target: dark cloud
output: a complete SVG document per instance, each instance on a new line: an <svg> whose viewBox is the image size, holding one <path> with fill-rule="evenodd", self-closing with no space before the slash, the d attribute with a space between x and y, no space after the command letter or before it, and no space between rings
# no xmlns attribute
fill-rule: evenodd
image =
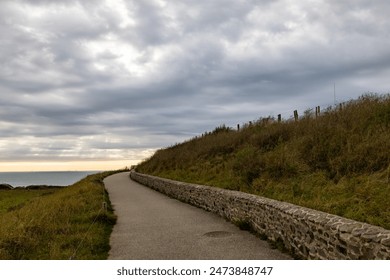
<svg viewBox="0 0 390 280"><path fill-rule="evenodd" d="M231 126L261 117L281 113L288 119L294 109L304 110L318 105L328 106L334 103L333 86L336 82L337 101L344 101L369 91L383 93L389 92L390 56L389 23L390 4L385 1L324 1L310 2L233 0L225 1L179 1L149 0L145 1L99 0L77 1L18 0L0 2L0 147L1 161L140 158L149 154L151 150L172 144L194 136L223 123Z"/></svg>

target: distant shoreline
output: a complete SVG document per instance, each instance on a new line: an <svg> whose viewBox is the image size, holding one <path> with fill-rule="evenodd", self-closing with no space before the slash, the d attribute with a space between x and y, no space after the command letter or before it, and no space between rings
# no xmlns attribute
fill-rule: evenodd
<svg viewBox="0 0 390 280"><path fill-rule="evenodd" d="M0 185L3 185L2 189L10 189L9 185L13 188L27 188L31 189L61 187L68 186L73 184L89 175L97 173L96 171L44 171L40 172L0 172Z"/></svg>
<svg viewBox="0 0 390 280"><path fill-rule="evenodd" d="M52 189L64 188L68 186L49 185L37 185L19 186L15 187L9 184L0 184L0 190L17 190L21 189L28 190L33 190Z"/></svg>

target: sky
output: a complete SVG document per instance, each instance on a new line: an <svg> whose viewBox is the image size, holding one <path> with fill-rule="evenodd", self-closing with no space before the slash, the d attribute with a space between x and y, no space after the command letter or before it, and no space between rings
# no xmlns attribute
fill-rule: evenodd
<svg viewBox="0 0 390 280"><path fill-rule="evenodd" d="M326 107L336 103L355 99L368 92L383 94L389 93L390 83L390 2L386 0L219 0L141 0L0 0L0 171L73 170L108 170L133 165L151 156L155 150L179 143L223 124L231 127L264 117L281 115L285 119L290 118L296 109L300 112L317 106Z"/></svg>

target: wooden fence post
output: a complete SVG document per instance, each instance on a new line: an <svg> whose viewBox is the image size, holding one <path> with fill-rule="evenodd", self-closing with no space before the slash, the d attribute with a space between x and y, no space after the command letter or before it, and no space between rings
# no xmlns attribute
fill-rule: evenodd
<svg viewBox="0 0 390 280"><path fill-rule="evenodd" d="M294 117L295 121L298 121L298 111L296 110L294 110Z"/></svg>
<svg viewBox="0 0 390 280"><path fill-rule="evenodd" d="M280 124L281 120L281 114L278 114L278 121Z"/></svg>
<svg viewBox="0 0 390 280"><path fill-rule="evenodd" d="M320 116L320 106L317 106L316 109L316 118Z"/></svg>

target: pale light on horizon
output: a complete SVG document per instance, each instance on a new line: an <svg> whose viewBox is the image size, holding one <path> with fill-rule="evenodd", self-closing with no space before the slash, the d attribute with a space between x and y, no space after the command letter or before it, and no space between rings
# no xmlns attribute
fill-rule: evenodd
<svg viewBox="0 0 390 280"><path fill-rule="evenodd" d="M139 160L104 160L100 161L65 161L31 162L0 162L0 172L24 172L47 171L101 171L116 170L135 165L141 161Z"/></svg>

